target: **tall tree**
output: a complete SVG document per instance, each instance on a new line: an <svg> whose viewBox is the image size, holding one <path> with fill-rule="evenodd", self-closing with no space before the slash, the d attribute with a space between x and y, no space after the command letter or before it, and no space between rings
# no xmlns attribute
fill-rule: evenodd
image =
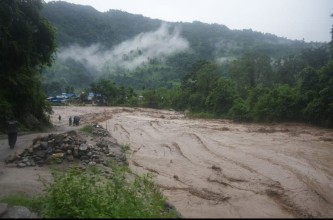
<svg viewBox="0 0 333 220"><path fill-rule="evenodd" d="M330 49L330 53L331 51L330 55L330 59L333 59L333 26L332 24L331 32L331 36ZM333 13L332 12L331 17L333 17Z"/></svg>
<svg viewBox="0 0 333 220"><path fill-rule="evenodd" d="M206 60L200 60L193 64L191 71L183 77L181 87L183 95L182 98L182 106L186 108L190 108L190 109L195 111L199 111L204 109L205 101L211 90L215 87L219 77L217 66L213 63Z"/></svg>
<svg viewBox="0 0 333 220"><path fill-rule="evenodd" d="M230 76L236 83L238 88L244 97L249 89L252 89L259 85L264 86L269 86L273 83L274 77L274 73L272 69L271 62L271 58L263 54L253 52L249 52L244 54L241 58L232 62L230 66L228 71Z"/></svg>
<svg viewBox="0 0 333 220"><path fill-rule="evenodd" d="M18 118L20 122L26 125L32 125L31 121L38 122L34 124L39 126L41 122L48 122L46 112L51 112L50 106L46 103L44 94L41 89L40 74L42 68L46 65L50 65L52 61L52 55L56 47L55 43L54 32L51 25L40 14L42 4L42 0L2 0L0 3L0 120L2 127L6 119L11 116Z"/></svg>

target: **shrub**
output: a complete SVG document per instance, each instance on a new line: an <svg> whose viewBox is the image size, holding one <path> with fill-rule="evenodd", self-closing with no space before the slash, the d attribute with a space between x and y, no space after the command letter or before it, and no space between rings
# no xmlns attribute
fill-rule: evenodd
<svg viewBox="0 0 333 220"><path fill-rule="evenodd" d="M237 98L234 102L232 107L229 111L228 114L231 118L232 119L236 121L246 121L250 120L249 111L249 110L248 106L247 106L245 101L241 98Z"/></svg>
<svg viewBox="0 0 333 220"><path fill-rule="evenodd" d="M93 132L93 127L91 125L87 125L85 126L79 130L90 134L94 133Z"/></svg>
<svg viewBox="0 0 333 220"><path fill-rule="evenodd" d="M265 121L269 122L274 121L278 121L295 120L299 118L298 113L299 109L298 108L299 98L296 89L291 88L287 85L279 85L279 86L271 90L266 94L260 96L254 107L253 112L255 119L259 121Z"/></svg>
<svg viewBox="0 0 333 220"><path fill-rule="evenodd" d="M94 170L90 169L83 171L74 166L66 172L53 170L52 174L54 178L54 183L46 185L45 194L41 199L43 205L41 211L42 217L47 218L151 218L174 217L177 215L172 212L167 212L163 209L166 203L165 197L161 194L149 175L141 176L135 176L133 181L129 181L125 178L126 172L122 169L114 167L112 178L101 177L101 172L96 168Z"/></svg>

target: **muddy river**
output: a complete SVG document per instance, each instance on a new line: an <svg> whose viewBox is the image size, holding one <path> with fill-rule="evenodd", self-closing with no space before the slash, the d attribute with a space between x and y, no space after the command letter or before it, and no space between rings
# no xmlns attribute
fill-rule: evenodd
<svg viewBox="0 0 333 220"><path fill-rule="evenodd" d="M110 131L112 136L121 144L130 146L129 159L131 169L138 173L151 173L164 194L184 217L203 218L223 218L232 217L239 218L264 217L273 218L296 217L333 217L333 131L300 124L254 124L236 123L226 120L195 120L186 118L182 113L171 111L135 108L75 107L54 107L54 114L52 119L57 126L67 126L69 116L81 115L83 124L97 122ZM59 113L62 117L62 122L57 121Z"/></svg>

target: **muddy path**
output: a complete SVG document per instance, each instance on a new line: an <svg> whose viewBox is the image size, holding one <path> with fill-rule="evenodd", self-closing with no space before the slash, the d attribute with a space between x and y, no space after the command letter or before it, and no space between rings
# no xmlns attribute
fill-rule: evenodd
<svg viewBox="0 0 333 220"><path fill-rule="evenodd" d="M333 131L328 129L322 129L301 124L277 124L271 125L234 123L227 120L192 120L185 118L183 114L172 111L132 108L78 107L54 107L55 114L51 118L59 128L66 129L69 116L81 115L83 124L98 122L110 131L111 135L121 144L128 144L131 148L129 158L131 169L138 173L151 173L167 198L179 211L184 217L205 218L213 217L224 218L230 217L259 218L310 217L333 217ZM62 122L56 121L59 113L62 117Z"/></svg>
<svg viewBox="0 0 333 220"><path fill-rule="evenodd" d="M21 151L25 149L32 144L33 139L39 136L45 136L51 133L55 134L59 133L63 133L72 130L78 130L81 126L78 127L68 126L68 122L63 120L59 121L58 119L58 115L53 115L51 120L54 125L54 127L45 132L39 133L28 132L18 133L17 141L14 149L10 149L8 143L7 134L0 134L0 197L16 194L25 194L31 196L38 194L43 192L43 185L41 179L48 182L53 180L52 179L49 166L42 166L44 167L37 166L33 167L17 168L15 164L6 164L5 161L7 157Z"/></svg>

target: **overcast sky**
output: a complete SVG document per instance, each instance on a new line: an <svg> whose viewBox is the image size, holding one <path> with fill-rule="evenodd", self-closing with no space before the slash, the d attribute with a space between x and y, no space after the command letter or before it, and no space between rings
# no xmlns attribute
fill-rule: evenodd
<svg viewBox="0 0 333 220"><path fill-rule="evenodd" d="M308 42L312 41L327 42L331 40L330 30L333 23L333 18L329 16L333 13L333 0L65 0L69 2L82 5L90 5L99 11L104 12L110 9L117 9L135 14L140 14L147 17L161 19L167 21L181 21L186 22L199 21L207 23L214 23L223 24L232 29L250 29L266 33L270 33L290 39L304 40ZM48 2L52 0L44 0Z"/></svg>

